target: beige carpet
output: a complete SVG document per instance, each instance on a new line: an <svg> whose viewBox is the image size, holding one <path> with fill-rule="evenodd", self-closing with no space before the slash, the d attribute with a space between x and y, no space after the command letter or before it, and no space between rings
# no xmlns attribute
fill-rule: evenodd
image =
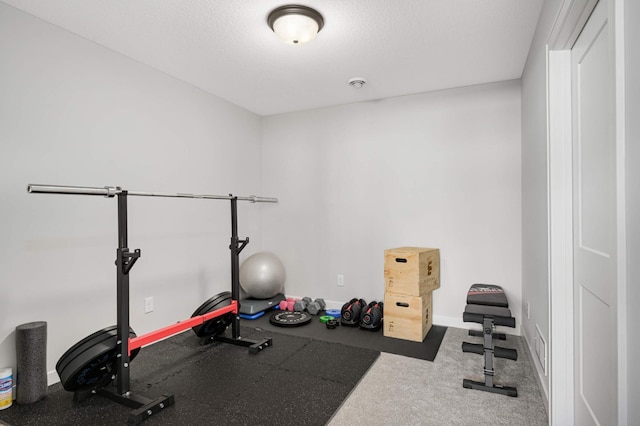
<svg viewBox="0 0 640 426"><path fill-rule="evenodd" d="M484 382L482 356L470 353L462 353L461 342L482 343L482 337L470 337L464 329L448 328L434 363L383 352L330 421L330 426L387 425L391 424L416 425L548 425L548 417L537 380L523 338L509 335L507 341L500 341L496 345L518 349L518 361L495 359L495 370L494 383L518 387L518 398L462 388L463 377Z"/></svg>

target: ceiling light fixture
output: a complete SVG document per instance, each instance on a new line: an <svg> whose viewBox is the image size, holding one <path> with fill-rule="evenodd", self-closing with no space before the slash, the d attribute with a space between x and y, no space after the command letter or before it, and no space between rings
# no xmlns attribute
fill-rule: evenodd
<svg viewBox="0 0 640 426"><path fill-rule="evenodd" d="M300 5L286 5L274 9L268 16L267 22L269 26L276 34L280 39L289 44L301 44L313 40L324 25L324 21L322 15L314 9Z"/></svg>

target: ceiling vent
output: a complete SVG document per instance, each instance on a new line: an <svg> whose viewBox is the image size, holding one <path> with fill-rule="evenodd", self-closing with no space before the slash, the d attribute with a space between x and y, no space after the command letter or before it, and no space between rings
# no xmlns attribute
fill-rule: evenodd
<svg viewBox="0 0 640 426"><path fill-rule="evenodd" d="M348 83L349 83L350 86L358 89L363 87L367 82L364 78L351 78Z"/></svg>

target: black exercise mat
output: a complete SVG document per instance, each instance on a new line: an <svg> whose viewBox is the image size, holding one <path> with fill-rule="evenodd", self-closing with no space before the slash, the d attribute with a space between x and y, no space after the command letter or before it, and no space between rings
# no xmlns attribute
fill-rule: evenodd
<svg viewBox="0 0 640 426"><path fill-rule="evenodd" d="M247 348L218 342L201 346L197 337L189 331L142 349L131 365L131 390L140 395L154 398L166 394L174 394L175 404L150 417L142 425L265 425L286 424L325 425L378 356L379 352L335 343L242 327L241 335L245 338L272 337L274 345L254 355L250 355ZM46 398L34 404L13 406L0 412L0 424L19 425L111 425L126 424L130 409L100 396L93 396L83 402L73 402L73 394L65 391L59 383L50 387Z"/></svg>
<svg viewBox="0 0 640 426"><path fill-rule="evenodd" d="M423 342L416 342L393 338L383 336L382 329L374 332L355 327L339 326L335 329L328 329L325 324L319 321L319 316L314 316L310 324L297 327L280 327L270 324L269 319L277 310L268 311L262 316L254 320L242 320L243 326L250 327L257 329L284 333L295 336L312 338L329 342L333 342L356 347L401 355L429 361L434 361L447 328L443 326L433 325Z"/></svg>

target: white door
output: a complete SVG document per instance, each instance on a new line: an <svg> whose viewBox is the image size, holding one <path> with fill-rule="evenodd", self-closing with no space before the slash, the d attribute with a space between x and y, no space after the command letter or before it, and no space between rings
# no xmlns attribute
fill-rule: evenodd
<svg viewBox="0 0 640 426"><path fill-rule="evenodd" d="M575 425L617 425L617 381L616 296L617 275L616 230L616 143L615 136L613 26L609 19L609 0L600 0L572 49L573 171L574 273Z"/></svg>

